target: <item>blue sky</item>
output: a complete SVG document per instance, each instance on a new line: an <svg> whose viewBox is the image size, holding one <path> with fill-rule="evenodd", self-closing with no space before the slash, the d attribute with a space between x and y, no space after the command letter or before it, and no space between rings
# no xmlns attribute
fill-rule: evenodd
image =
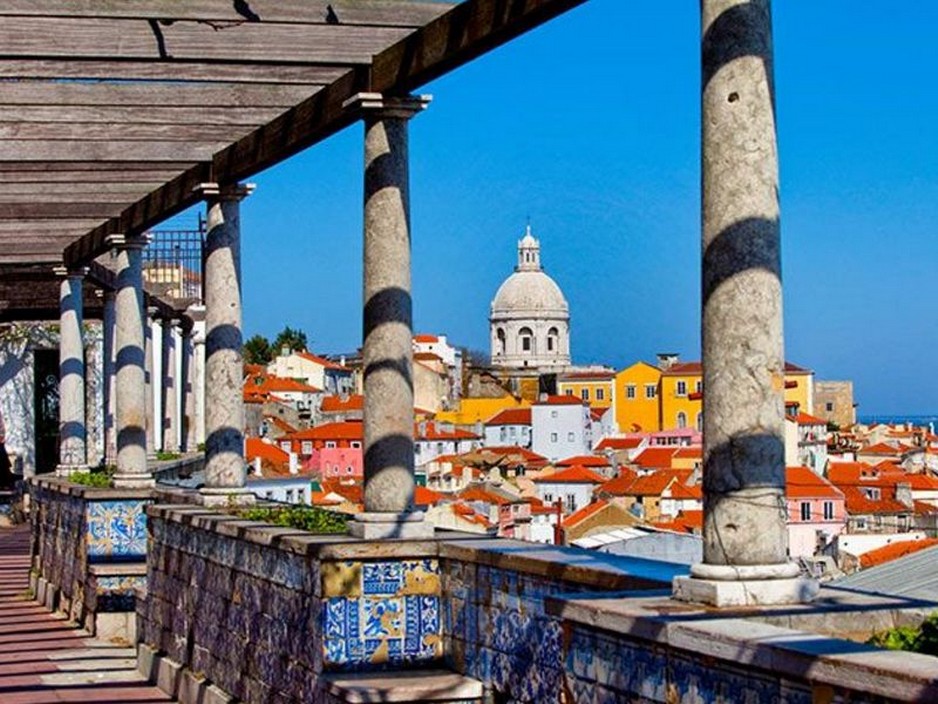
<svg viewBox="0 0 938 704"><path fill-rule="evenodd" d="M542 261L570 300L574 361L622 366L673 349L689 359L699 356L699 3L665 0L650 3L592 0L583 6L425 88L435 102L411 123L414 322L419 331L445 333L457 344L487 350L487 308L501 280L511 272L527 216L542 244ZM818 378L853 379L861 413L936 413L938 323L933 266L938 260L938 40L938 3L884 3L880 0L774 3L787 358L816 370ZM274 335L285 323L305 329L318 352L340 352L358 347L361 334L362 127L358 125L253 179L259 188L243 205L245 333Z"/></svg>

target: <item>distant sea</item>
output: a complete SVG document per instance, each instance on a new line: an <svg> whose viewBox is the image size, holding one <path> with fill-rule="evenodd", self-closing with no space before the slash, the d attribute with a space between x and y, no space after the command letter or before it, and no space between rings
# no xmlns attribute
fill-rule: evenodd
<svg viewBox="0 0 938 704"><path fill-rule="evenodd" d="M938 415L859 415L857 419L859 423L868 425L874 423L892 424L911 423L916 426L923 426L928 427L930 424L933 428L938 429Z"/></svg>

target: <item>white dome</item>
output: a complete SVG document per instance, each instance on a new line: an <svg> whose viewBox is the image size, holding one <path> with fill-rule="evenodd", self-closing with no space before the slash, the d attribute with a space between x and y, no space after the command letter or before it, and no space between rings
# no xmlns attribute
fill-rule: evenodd
<svg viewBox="0 0 938 704"><path fill-rule="evenodd" d="M547 313L565 317L568 313L568 305L561 290L554 280L542 271L516 271L505 280L498 290L492 303L491 309L492 317L497 318L507 315L512 317L530 315L539 316Z"/></svg>

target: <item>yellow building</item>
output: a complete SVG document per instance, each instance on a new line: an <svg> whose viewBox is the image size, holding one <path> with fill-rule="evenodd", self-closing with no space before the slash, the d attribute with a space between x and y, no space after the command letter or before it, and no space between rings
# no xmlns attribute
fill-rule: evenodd
<svg viewBox="0 0 938 704"><path fill-rule="evenodd" d="M702 366L700 362L675 363L662 372L660 390L660 429L667 430L690 427L702 430ZM784 394L786 409L791 412L796 404L800 411L810 414L813 412L813 372L802 367L786 362L785 367L785 390Z"/></svg>
<svg viewBox="0 0 938 704"><path fill-rule="evenodd" d="M529 402L515 397L507 393L505 396L492 398L486 397L471 397L461 399L458 410L437 413L435 418L438 422L449 423L459 426L469 426L485 422L501 411L506 409L526 407L530 406Z"/></svg>
<svg viewBox="0 0 938 704"><path fill-rule="evenodd" d="M811 416L814 412L814 372L786 361L785 368L785 402L786 410L795 412L800 411ZM797 411L793 407L797 404Z"/></svg>
<svg viewBox="0 0 938 704"><path fill-rule="evenodd" d="M686 428L702 429L702 366L700 362L690 362L686 363L674 363L661 373L660 394L660 430L668 430Z"/></svg>
<svg viewBox="0 0 938 704"><path fill-rule="evenodd" d="M607 372L573 372L561 375L557 378L557 388L558 394L575 396L588 403L592 408L605 409L613 405L615 373L611 371Z"/></svg>
<svg viewBox="0 0 938 704"><path fill-rule="evenodd" d="M661 370L656 366L640 361L618 372L614 380L614 416L620 432L653 432L660 429L660 411L658 398L660 389Z"/></svg>

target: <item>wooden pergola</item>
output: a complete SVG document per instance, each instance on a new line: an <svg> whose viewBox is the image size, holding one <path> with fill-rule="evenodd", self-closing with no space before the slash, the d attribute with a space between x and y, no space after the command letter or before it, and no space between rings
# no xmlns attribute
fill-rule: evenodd
<svg viewBox="0 0 938 704"><path fill-rule="evenodd" d="M458 3L403 0L3 0L0 11L0 264L87 264L105 251L108 234L142 232L199 201L201 183L235 184L333 134L359 118L343 104L358 92L404 94L567 10L585 0L468 0Z"/></svg>

